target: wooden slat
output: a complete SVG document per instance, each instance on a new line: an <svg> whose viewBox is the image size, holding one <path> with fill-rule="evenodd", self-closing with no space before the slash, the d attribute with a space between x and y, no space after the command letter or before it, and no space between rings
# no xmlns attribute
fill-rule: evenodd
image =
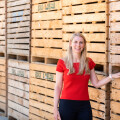
<svg viewBox="0 0 120 120"><path fill-rule="evenodd" d="M118 115L111 113L111 120L119 120L120 119L120 115Z"/></svg>
<svg viewBox="0 0 120 120"><path fill-rule="evenodd" d="M62 20L53 20L51 21L41 21L37 22L39 21L33 22L32 23L32 29L36 29L49 28L62 28Z"/></svg>
<svg viewBox="0 0 120 120"><path fill-rule="evenodd" d="M35 20L44 20L57 19L62 19L62 12L60 11L51 11L51 12L37 13L32 14L32 18L33 22Z"/></svg>
<svg viewBox="0 0 120 120"><path fill-rule="evenodd" d="M103 112L92 109L93 115L94 117L98 117L104 119L105 119L105 113Z"/></svg>
<svg viewBox="0 0 120 120"><path fill-rule="evenodd" d="M76 13L83 13L88 12L86 13L90 12L103 11L107 10L104 8L106 8L106 4L104 3L97 3L95 4L91 4L83 5L73 6L67 7L63 7L63 14L67 14Z"/></svg>
<svg viewBox="0 0 120 120"><path fill-rule="evenodd" d="M51 47L55 47L62 48L62 43L63 45L62 41L62 40L57 39L59 40L55 39L32 39L31 42L31 46L38 46Z"/></svg>
<svg viewBox="0 0 120 120"><path fill-rule="evenodd" d="M110 31L120 31L119 27L120 25L120 23L118 22L114 23L110 23Z"/></svg>
<svg viewBox="0 0 120 120"><path fill-rule="evenodd" d="M110 41L111 43L120 44L120 33L110 33Z"/></svg>
<svg viewBox="0 0 120 120"><path fill-rule="evenodd" d="M41 38L45 37L56 38L62 38L62 30L35 30L33 31L32 32L32 37L34 38L39 37L43 37Z"/></svg>
<svg viewBox="0 0 120 120"><path fill-rule="evenodd" d="M120 55L110 55L110 62L116 64L120 64Z"/></svg>
<svg viewBox="0 0 120 120"><path fill-rule="evenodd" d="M110 21L113 21L120 20L120 12L114 12L110 13Z"/></svg>
<svg viewBox="0 0 120 120"><path fill-rule="evenodd" d="M24 43L25 44L30 42L30 40L28 39L7 39L8 44L11 43L20 43L18 44Z"/></svg>
<svg viewBox="0 0 120 120"><path fill-rule="evenodd" d="M29 48L29 44L25 45L27 44L9 44L7 45L8 49L21 49L26 50L24 49L28 50Z"/></svg>
<svg viewBox="0 0 120 120"><path fill-rule="evenodd" d="M61 58L62 56L62 50L60 49L44 48L33 48L31 49L32 53L32 56L35 56L38 57L36 56L41 57L56 58ZM41 52L38 52L39 51Z"/></svg>
<svg viewBox="0 0 120 120"><path fill-rule="evenodd" d="M89 32L87 31L92 32L96 31L101 32L105 32L106 28L105 24L77 24L75 25L63 25L63 31L67 31L65 32L72 31L76 31L76 32L80 31Z"/></svg>
<svg viewBox="0 0 120 120"><path fill-rule="evenodd" d="M67 16L63 16L63 22L66 23L73 23L82 22L86 22L99 21L105 21L106 19L106 14L104 13L96 13L94 14L83 14L79 15Z"/></svg>
<svg viewBox="0 0 120 120"><path fill-rule="evenodd" d="M110 48L110 52L113 53L120 54L120 46L115 45L117 46L113 45L111 45Z"/></svg>
<svg viewBox="0 0 120 120"><path fill-rule="evenodd" d="M5 0L1 1L0 2L0 7L5 7Z"/></svg>
<svg viewBox="0 0 120 120"><path fill-rule="evenodd" d="M1 21L3 22L0 22L0 28L5 28L5 22Z"/></svg>
<svg viewBox="0 0 120 120"><path fill-rule="evenodd" d="M111 112L118 113L120 114L120 102L111 101L110 106L111 104Z"/></svg>
<svg viewBox="0 0 120 120"><path fill-rule="evenodd" d="M120 100L120 90L116 89L112 89L111 98L111 99L116 100L114 101Z"/></svg>
<svg viewBox="0 0 120 120"><path fill-rule="evenodd" d="M120 1L115 1L117 2L111 2L110 5L110 11L119 10L120 10Z"/></svg>
<svg viewBox="0 0 120 120"><path fill-rule="evenodd" d="M116 79L113 81L112 82L112 88L115 88L120 90L120 78Z"/></svg>

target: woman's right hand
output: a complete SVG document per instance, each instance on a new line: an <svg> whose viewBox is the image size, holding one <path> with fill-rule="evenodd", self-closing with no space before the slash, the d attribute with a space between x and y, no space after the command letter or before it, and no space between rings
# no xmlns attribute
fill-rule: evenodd
<svg viewBox="0 0 120 120"><path fill-rule="evenodd" d="M54 111L54 120L61 120L59 112L57 108L55 108Z"/></svg>

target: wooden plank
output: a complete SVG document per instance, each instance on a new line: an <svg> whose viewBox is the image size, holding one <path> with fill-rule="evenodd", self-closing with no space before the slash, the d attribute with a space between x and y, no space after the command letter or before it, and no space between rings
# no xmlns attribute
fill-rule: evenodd
<svg viewBox="0 0 120 120"><path fill-rule="evenodd" d="M17 22L30 21L30 16L19 16L21 17L8 18L7 17L7 22Z"/></svg>
<svg viewBox="0 0 120 120"><path fill-rule="evenodd" d="M0 7L5 7L5 1L0 1Z"/></svg>
<svg viewBox="0 0 120 120"><path fill-rule="evenodd" d="M30 106L32 106L40 109L48 112L53 113L53 106L48 105L34 100L30 100L29 102Z"/></svg>
<svg viewBox="0 0 120 120"><path fill-rule="evenodd" d="M5 14L5 7L1 8L0 9L0 14Z"/></svg>
<svg viewBox="0 0 120 120"><path fill-rule="evenodd" d="M2 83L0 83L0 89L6 90L6 84Z"/></svg>
<svg viewBox="0 0 120 120"><path fill-rule="evenodd" d="M17 68L27 70L29 70L29 63L25 61L11 60L9 58L8 62L8 66Z"/></svg>
<svg viewBox="0 0 120 120"><path fill-rule="evenodd" d="M43 71L43 69L39 69L39 71L34 71L30 70L30 78L42 79L50 81L56 81L56 74L50 73Z"/></svg>
<svg viewBox="0 0 120 120"><path fill-rule="evenodd" d="M106 19L106 14L104 13L96 13L94 14L83 14L79 15L67 16L63 16L63 22L66 23L75 23L80 22L78 23L83 22L87 22L100 21L105 21Z"/></svg>
<svg viewBox="0 0 120 120"><path fill-rule="evenodd" d="M118 22L114 22L116 23L110 23L110 31L120 31L119 27L120 25L120 23Z"/></svg>
<svg viewBox="0 0 120 120"><path fill-rule="evenodd" d="M110 2L110 11L120 10L120 1L115 1L117 2Z"/></svg>
<svg viewBox="0 0 120 120"><path fill-rule="evenodd" d="M23 10L30 9L30 4L27 4L23 5L11 7L8 7L7 10L7 12L18 11Z"/></svg>
<svg viewBox="0 0 120 120"><path fill-rule="evenodd" d="M1 71L0 72L0 76L5 76L5 72Z"/></svg>
<svg viewBox="0 0 120 120"><path fill-rule="evenodd" d="M120 64L120 55L110 55L110 62L114 64Z"/></svg>
<svg viewBox="0 0 120 120"><path fill-rule="evenodd" d="M5 40L5 36L0 36L0 40Z"/></svg>
<svg viewBox="0 0 120 120"><path fill-rule="evenodd" d="M33 100L40 101L38 102L43 102L47 104L49 104L53 106L54 102L53 104L53 98L45 96L41 94L38 94L30 92L29 96L31 101L31 98Z"/></svg>
<svg viewBox="0 0 120 120"><path fill-rule="evenodd" d="M110 51L111 53L120 54L120 46L115 45L111 45L110 47Z"/></svg>
<svg viewBox="0 0 120 120"><path fill-rule="evenodd" d="M17 0L19 1L9 2L7 3L7 7L17 6L18 5L29 4L30 2L30 0Z"/></svg>
<svg viewBox="0 0 120 120"><path fill-rule="evenodd" d="M38 86L32 85L30 85L30 92L34 92L43 94L48 96L53 97L54 93L54 90L49 89Z"/></svg>
<svg viewBox="0 0 120 120"><path fill-rule="evenodd" d="M98 41L102 42L105 42L106 40L106 34L104 33L91 33L89 34L83 33L84 37L85 35L86 41L91 41L100 42ZM63 33L63 41L69 41L70 37L71 39L72 34L70 33Z"/></svg>
<svg viewBox="0 0 120 120"><path fill-rule="evenodd" d="M100 54L96 53L87 53L87 56L91 58L92 58L95 63L103 63L107 62L107 54L98 53Z"/></svg>
<svg viewBox="0 0 120 120"><path fill-rule="evenodd" d="M42 118L33 114L30 113L29 115L29 119L32 120L44 120L44 118Z"/></svg>
<svg viewBox="0 0 120 120"><path fill-rule="evenodd" d="M0 56L0 64L5 65L5 58L1 58Z"/></svg>
<svg viewBox="0 0 120 120"><path fill-rule="evenodd" d="M13 79L17 81L23 82L27 84L29 84L29 79L27 78L25 78L13 75L9 74L8 73L8 78L11 79Z"/></svg>
<svg viewBox="0 0 120 120"><path fill-rule="evenodd" d="M119 78L117 80L116 78L113 82L112 80L112 88L120 89L120 78Z"/></svg>
<svg viewBox="0 0 120 120"><path fill-rule="evenodd" d="M85 0L87 1L81 0L74 0L76 1L72 0L63 0L63 6L65 6L77 4L90 3L94 2L98 1L97 2L102 0Z"/></svg>
<svg viewBox="0 0 120 120"><path fill-rule="evenodd" d="M0 66L0 71L5 72L5 66L1 65Z"/></svg>
<svg viewBox="0 0 120 120"><path fill-rule="evenodd" d="M18 17L23 16L30 15L30 10L23 10L21 11L13 12L7 13L7 18L13 17L17 17L20 16Z"/></svg>
<svg viewBox="0 0 120 120"><path fill-rule="evenodd" d="M8 54L21 55L25 56L23 55L28 56L29 56L29 50L25 50L15 49L8 49Z"/></svg>
<svg viewBox="0 0 120 120"><path fill-rule="evenodd" d="M20 38L24 38L28 37L29 39L30 35L30 32L25 32L27 33L20 33L8 34L7 37L10 38L14 38L12 39L17 38L19 39Z"/></svg>
<svg viewBox="0 0 120 120"><path fill-rule="evenodd" d="M21 27L23 28L19 28L9 29L8 28L7 33L12 33L25 32L30 32L30 27Z"/></svg>
<svg viewBox="0 0 120 120"><path fill-rule="evenodd" d="M53 0L36 0L32 1L32 4L41 3L45 3L51 1L55 1Z"/></svg>
<svg viewBox="0 0 120 120"><path fill-rule="evenodd" d="M79 32L77 31L91 32L96 32L94 31L101 32L105 32L106 28L105 24L77 24L75 25L63 25L63 31L70 32L68 31L72 31Z"/></svg>
<svg viewBox="0 0 120 120"><path fill-rule="evenodd" d="M60 40L58 39L32 39L31 42L31 46L38 46L51 47L55 47L62 48L62 43L63 45L61 38Z"/></svg>
<svg viewBox="0 0 120 120"><path fill-rule="evenodd" d="M8 69L8 73L13 75L16 76L27 78L29 78L29 71L21 69L9 67Z"/></svg>
<svg viewBox="0 0 120 120"><path fill-rule="evenodd" d="M30 66L31 71L32 70L41 71L39 70L46 72L52 73L56 73L56 65L51 65L43 64L39 64L31 63Z"/></svg>
<svg viewBox="0 0 120 120"><path fill-rule="evenodd" d="M54 119L53 116L53 114L43 111L39 109L35 108L31 106L30 107L30 118L33 118L30 120L41 120L43 119L42 118L52 120ZM32 115L36 116L35 119ZM39 118L36 119L36 117L37 117ZM41 118L39 117L43 117Z"/></svg>
<svg viewBox="0 0 120 120"><path fill-rule="evenodd" d="M0 15L0 21L5 21L5 15Z"/></svg>
<svg viewBox="0 0 120 120"><path fill-rule="evenodd" d="M12 94L8 93L8 98L9 100L14 102L22 106L26 106L24 107L29 108L29 101L19 97Z"/></svg>
<svg viewBox="0 0 120 120"><path fill-rule="evenodd" d="M32 29L36 29L49 28L62 28L62 20L54 20L50 21L38 21L32 22Z"/></svg>
<svg viewBox="0 0 120 120"><path fill-rule="evenodd" d="M88 87L90 99L92 100L96 100L94 101L105 103L105 91L103 90L98 89L94 88Z"/></svg>
<svg viewBox="0 0 120 120"><path fill-rule="evenodd" d="M97 110L100 110L105 112L105 105L103 104L101 104L97 102L90 101L91 105L91 107Z"/></svg>
<svg viewBox="0 0 120 120"><path fill-rule="evenodd" d="M29 85L24 83L13 80L8 78L8 85L12 87L17 88L24 91L29 92Z"/></svg>
<svg viewBox="0 0 120 120"><path fill-rule="evenodd" d="M1 21L3 22L0 22L0 28L5 28L5 22Z"/></svg>
<svg viewBox="0 0 120 120"><path fill-rule="evenodd" d="M105 119L105 113L103 112L92 109L92 112L94 117L98 117L104 119Z"/></svg>
<svg viewBox="0 0 120 120"><path fill-rule="evenodd" d="M29 44L25 45L27 44L8 44L7 47L9 49L19 49L23 50L21 49L26 50L24 49L29 50Z"/></svg>
<svg viewBox="0 0 120 120"><path fill-rule="evenodd" d="M5 29L0 29L0 35L5 35Z"/></svg>
<svg viewBox="0 0 120 120"><path fill-rule="evenodd" d="M21 43L19 44L24 43L25 44L30 42L30 39L7 39L8 44L11 43Z"/></svg>
<svg viewBox="0 0 120 120"><path fill-rule="evenodd" d="M6 98L2 96L0 96L0 102L6 103Z"/></svg>
<svg viewBox="0 0 120 120"><path fill-rule="evenodd" d="M111 104L111 112L118 113L120 114L120 102L111 101L110 106Z"/></svg>
<svg viewBox="0 0 120 120"><path fill-rule="evenodd" d="M6 83L5 77L1 76L0 77L0 83Z"/></svg>
<svg viewBox="0 0 120 120"><path fill-rule="evenodd" d="M29 117L20 113L20 112L10 108L8 108L8 115L11 116L12 116L17 119L24 120L28 120L29 118Z"/></svg>
<svg viewBox="0 0 120 120"><path fill-rule="evenodd" d="M8 86L8 92L15 95L23 98L29 100L29 93L21 90L19 89L18 89Z"/></svg>
<svg viewBox="0 0 120 120"><path fill-rule="evenodd" d="M0 41L0 45L3 46L5 46L5 41Z"/></svg>
<svg viewBox="0 0 120 120"><path fill-rule="evenodd" d="M110 13L110 21L113 21L120 20L120 12L114 12Z"/></svg>
<svg viewBox="0 0 120 120"><path fill-rule="evenodd" d="M116 101L120 100L120 90L116 89L112 89L111 98L111 99Z"/></svg>
<svg viewBox="0 0 120 120"><path fill-rule="evenodd" d="M40 86L52 89L54 89L55 85L55 83L53 82L40 79L30 78L30 84L37 85L35 86Z"/></svg>
<svg viewBox="0 0 120 120"><path fill-rule="evenodd" d="M34 13L35 12L39 12L53 10L58 10L62 9L62 6L61 1L55 1L46 3L41 4L37 4L36 6L36 4L32 6L32 12Z"/></svg>
<svg viewBox="0 0 120 120"><path fill-rule="evenodd" d="M6 98L6 89L4 89L0 88L0 96L4 97L5 100Z"/></svg>
<svg viewBox="0 0 120 120"><path fill-rule="evenodd" d="M26 21L22 22L22 21L18 23L9 23L7 24L7 28L11 28L18 27L18 28L28 26L26 27L30 26L30 21Z"/></svg>
<svg viewBox="0 0 120 120"><path fill-rule="evenodd" d="M45 20L58 19L62 19L62 11L52 11L48 12L38 13L33 13L32 16L32 21L37 20Z"/></svg>
<svg viewBox="0 0 120 120"><path fill-rule="evenodd" d="M111 113L110 117L111 115L111 120L119 120L120 119L120 115L118 115Z"/></svg>
<svg viewBox="0 0 120 120"><path fill-rule="evenodd" d="M35 57L39 56L37 57L43 57L54 58L58 58L58 59L62 57L62 49L58 49L46 48L31 48L32 56L37 56ZM41 52L38 52L39 51Z"/></svg>
<svg viewBox="0 0 120 120"><path fill-rule="evenodd" d="M32 37L35 38L40 37L45 38L43 37L48 38L62 38L62 30L33 30L32 33Z"/></svg>
<svg viewBox="0 0 120 120"><path fill-rule="evenodd" d="M110 41L111 43L120 44L120 33L110 33Z"/></svg>

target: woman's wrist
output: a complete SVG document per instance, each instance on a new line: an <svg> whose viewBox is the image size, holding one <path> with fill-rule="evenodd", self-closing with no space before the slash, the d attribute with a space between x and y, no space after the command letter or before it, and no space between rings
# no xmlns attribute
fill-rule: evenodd
<svg viewBox="0 0 120 120"><path fill-rule="evenodd" d="M111 73L110 75L109 73L109 78L112 80L114 80Z"/></svg>

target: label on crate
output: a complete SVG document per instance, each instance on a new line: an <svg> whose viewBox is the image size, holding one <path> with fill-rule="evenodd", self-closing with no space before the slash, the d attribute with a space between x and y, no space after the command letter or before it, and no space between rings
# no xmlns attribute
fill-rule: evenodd
<svg viewBox="0 0 120 120"><path fill-rule="evenodd" d="M12 69L12 74L17 76L24 77L24 71L20 70L16 71L15 69Z"/></svg>
<svg viewBox="0 0 120 120"><path fill-rule="evenodd" d="M50 73L42 72L35 71L35 76L37 79L42 78L40 79L45 79L53 81L54 79L54 75Z"/></svg>
<svg viewBox="0 0 120 120"><path fill-rule="evenodd" d="M50 3L40 4L38 6L38 12L45 10L48 10L55 9L55 2L48 2Z"/></svg>
<svg viewBox="0 0 120 120"><path fill-rule="evenodd" d="M23 13L24 15L23 11L17 11L19 12L14 12L12 13L12 17L15 17L13 18L12 18L12 22L16 22L20 21L18 22L23 21Z"/></svg>

